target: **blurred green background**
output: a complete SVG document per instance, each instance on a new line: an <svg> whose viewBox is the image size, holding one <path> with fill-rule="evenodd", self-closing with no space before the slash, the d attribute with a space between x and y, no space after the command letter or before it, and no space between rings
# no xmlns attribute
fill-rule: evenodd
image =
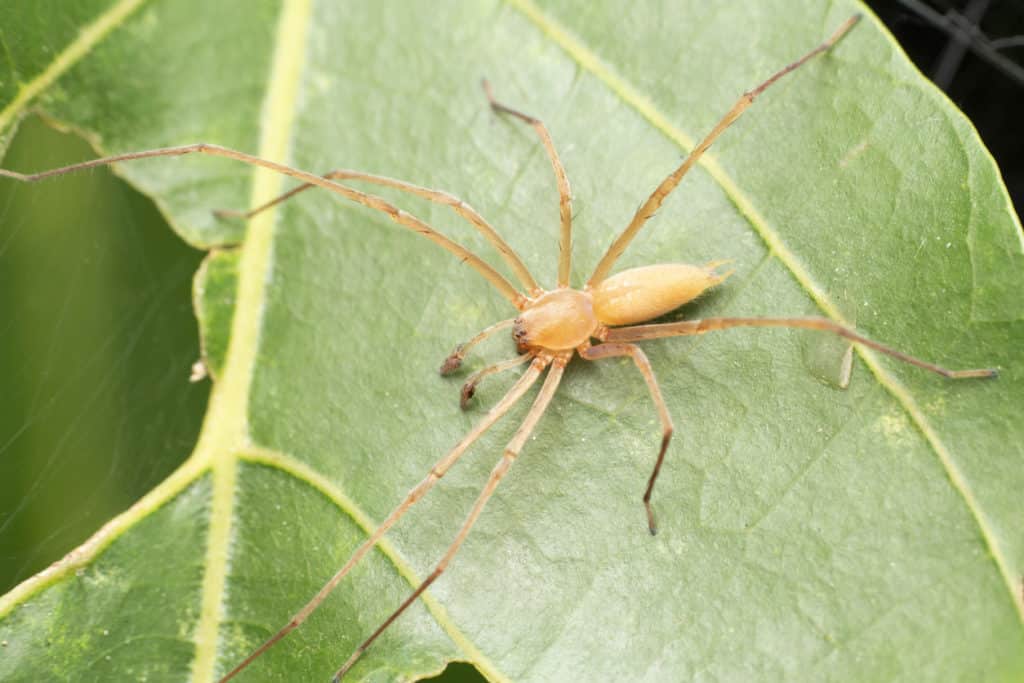
<svg viewBox="0 0 1024 683"><path fill-rule="evenodd" d="M66 554L157 484L190 454L199 431L210 387L209 381L189 383L191 364L199 357L198 330L191 303L191 280L204 255L178 239L153 204L103 168L30 185L0 180L0 595ZM34 116L23 123L0 166L25 171L52 168L96 156L80 137L58 132ZM484 680L472 666L454 663L434 682L471 683Z"/></svg>
<svg viewBox="0 0 1024 683"><path fill-rule="evenodd" d="M8 181L0 183L0 544L0 594L61 557L155 485L189 455L198 432L210 385L188 383L190 365L198 356L197 328L190 304L191 278L204 254L187 246L169 229L155 207L105 170L98 170L27 186ZM56 166L91 157L91 150L80 138L55 132L35 117L24 122L3 160L3 167L26 170Z"/></svg>

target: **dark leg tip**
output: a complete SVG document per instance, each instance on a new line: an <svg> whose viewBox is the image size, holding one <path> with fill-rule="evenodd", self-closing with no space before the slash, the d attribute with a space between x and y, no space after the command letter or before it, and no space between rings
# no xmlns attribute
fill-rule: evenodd
<svg viewBox="0 0 1024 683"><path fill-rule="evenodd" d="M657 526L652 508L648 500L645 497L644 503L648 521L648 527L651 534L654 537L657 533Z"/></svg>
<svg viewBox="0 0 1024 683"><path fill-rule="evenodd" d="M462 388L460 398L460 405L461 409L466 410L470 401L475 395L475 383L466 383Z"/></svg>
<svg viewBox="0 0 1024 683"><path fill-rule="evenodd" d="M216 209L211 212L216 219L234 219L245 218L245 213L240 211L225 209Z"/></svg>
<svg viewBox="0 0 1024 683"><path fill-rule="evenodd" d="M441 366L439 371L441 376L446 376L454 372L460 368L463 360L460 354L461 347L455 350L449 357L447 357Z"/></svg>

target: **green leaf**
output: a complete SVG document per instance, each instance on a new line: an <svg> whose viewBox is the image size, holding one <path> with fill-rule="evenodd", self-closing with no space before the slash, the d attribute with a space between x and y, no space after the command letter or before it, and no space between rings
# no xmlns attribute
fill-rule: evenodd
<svg viewBox="0 0 1024 683"><path fill-rule="evenodd" d="M225 363L238 284L239 251L233 249L226 251L215 250L211 252L197 273L194 285L194 301L196 316L198 320L200 336L203 342L202 361L206 369L214 379L220 376Z"/></svg>
<svg viewBox="0 0 1024 683"><path fill-rule="evenodd" d="M661 532L649 536L640 499L659 441L658 423L642 380L629 362L572 363L556 399L449 570L358 662L352 680L407 680L439 671L449 659L468 660L493 680L865 679L1012 680L1024 677L1024 537L1019 533L1024 485L1022 235L996 168L968 121L917 73L871 16L839 45L768 90L681 185L618 265L734 258L736 273L723 287L671 318L723 315L830 315L907 352L953 367L998 366L999 380L951 382L868 352L858 352L848 390L820 380L814 335L789 330L739 330L645 344L677 426L655 497ZM77 19L55 1L0 9L5 58L0 136L32 106L85 134L103 154L206 140L318 171L346 166L459 194L498 227L542 283L551 286L557 258L557 197L547 160L531 129L490 113L477 83L487 75L501 99L546 121L572 181L575 206L574 284L579 286L638 205L741 93L830 34L859 5L789 0L740 7L701 2L282 3L91 2ZM439 379L436 368L454 345L514 311L472 269L372 211L311 191L249 225L215 220L209 209L247 207L289 184L227 160L184 157L123 164L116 171L153 199L185 240L203 247L241 242L237 291L199 317L225 350L221 367L206 336L215 382L199 443L183 466L74 554L0 600L0 672L5 680L212 680L285 623L428 469L499 398L510 378L488 380L466 414L458 410L458 379ZM326 680L439 559L525 411L524 404L488 434L302 627L253 665L246 679ZM496 250L444 208L388 192L388 197L498 265ZM471 369L512 354L509 342L490 343L471 358ZM59 199L63 180L46 184Z"/></svg>

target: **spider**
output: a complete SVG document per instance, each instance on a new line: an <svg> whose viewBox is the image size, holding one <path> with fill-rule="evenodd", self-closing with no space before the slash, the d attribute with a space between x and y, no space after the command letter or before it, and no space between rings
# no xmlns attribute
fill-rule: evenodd
<svg viewBox="0 0 1024 683"><path fill-rule="evenodd" d="M320 176L220 146L203 143L125 153L28 175L0 169L0 175L27 182L122 161L197 153L226 157L293 177L303 182L290 191L250 211L217 211L218 216L248 218L313 187L324 188L365 206L383 212L395 222L426 237L470 265L502 294L517 311L517 316L496 323L455 348L439 369L443 376L458 370L471 347L498 332L510 330L520 355L485 367L468 377L461 390L461 404L465 408L479 382L490 375L527 363L527 369L503 396L454 448L440 459L306 605L282 628L220 679L227 682L308 618L352 569L417 501L421 499L485 431L507 413L547 371L538 395L493 470L457 534L431 573L409 596L350 656L333 677L338 682L372 643L446 570L554 397L567 365L576 354L589 361L629 356L644 379L661 423L661 442L642 498L651 535L658 531L650 499L674 431L672 420L647 356L635 342L665 337L693 335L736 327L785 327L825 331L951 379L995 377L995 369L949 370L885 346L827 318L721 317L642 325L685 304L728 278L732 271L719 271L726 261L715 261L702 265L662 264L637 267L611 275L614 265L638 233L714 141L773 83L832 47L858 23L857 14L844 22L829 38L740 97L716 125L636 211L628 226L613 242L582 289L570 288L572 206L569 182L545 123L496 100L487 81L482 82L491 110L521 120L536 131L553 168L560 199L561 228L556 288L543 290L513 250L475 209L448 193L381 176L349 170L336 170ZM400 190L450 208L476 228L497 249L521 285L522 291L481 258L380 197L346 186L338 181L359 181Z"/></svg>

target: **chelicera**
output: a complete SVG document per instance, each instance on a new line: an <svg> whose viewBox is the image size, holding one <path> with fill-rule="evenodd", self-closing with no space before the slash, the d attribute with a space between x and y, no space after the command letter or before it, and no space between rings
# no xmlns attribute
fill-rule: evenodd
<svg viewBox="0 0 1024 683"><path fill-rule="evenodd" d="M994 369L949 370L885 346L827 318L722 317L654 324L648 322L685 304L726 279L732 271L721 271L724 260L701 265L662 264L639 267L611 274L614 265L636 235L715 140L774 82L835 45L859 20L857 15L844 22L829 39L740 97L720 121L637 210L627 227L613 242L581 290L570 287L572 209L569 182L546 126L539 120L496 101L486 81L483 86L493 111L520 119L535 129L553 167L559 193L561 226L556 288L544 291L512 249L472 207L452 195L394 179L351 170L336 170L321 176L219 146L203 143L122 154L33 174L22 174L0 169L0 175L27 182L121 161L196 153L225 157L266 168L303 181L298 187L265 204L246 212L220 211L218 215L248 218L312 187L321 187L387 215L394 221L435 242L478 271L517 311L516 316L497 323L456 348L440 367L443 376L457 370L471 347L495 333L510 332L520 355L486 367L470 376L461 389L464 407L482 378L526 363L528 367L505 394L455 447L442 457L308 603L282 628L220 679L227 682L304 621L411 506L421 499L487 429L508 412L544 374L548 373L527 414L488 479L455 538L429 576L352 654L333 677L338 681L375 639L445 571L556 393L567 363L576 355L591 361L614 357L630 357L646 383L662 425L662 439L642 498L651 534L657 530L651 498L674 428L649 360L636 342L657 338L692 335L738 327L785 327L825 331L951 379L994 377ZM353 188L338 181L357 181L396 189L448 206L478 230L497 249L519 282L522 291L472 252L380 197Z"/></svg>

